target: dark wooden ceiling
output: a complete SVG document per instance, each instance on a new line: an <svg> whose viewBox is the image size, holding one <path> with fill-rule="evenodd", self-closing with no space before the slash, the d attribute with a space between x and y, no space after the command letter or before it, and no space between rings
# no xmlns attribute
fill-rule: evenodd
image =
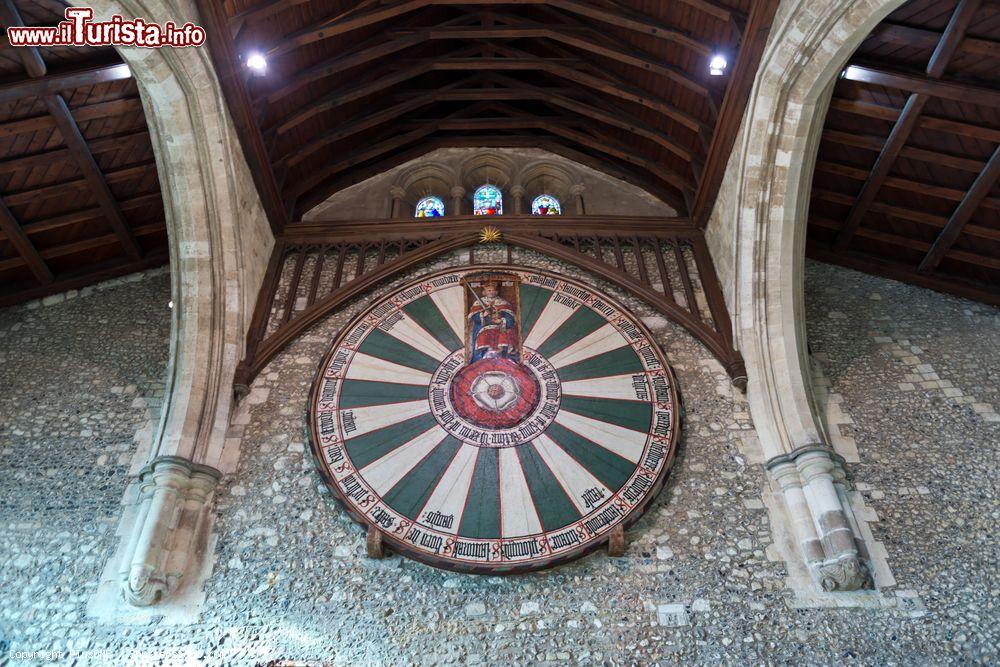
<svg viewBox="0 0 1000 667"><path fill-rule="evenodd" d="M823 133L813 182L808 231L808 253L816 258L993 303L1000 303L1000 30L1000 3L975 0L912 0L888 16L859 47L835 87Z"/></svg>
<svg viewBox="0 0 1000 667"><path fill-rule="evenodd" d="M113 48L10 48L4 30L0 61L0 306L69 289L167 262L167 241L160 187L146 122L135 82ZM0 25L55 25L63 16L64 4L51 0L0 0Z"/></svg>
<svg viewBox="0 0 1000 667"><path fill-rule="evenodd" d="M337 191L432 149L445 146L538 146L635 183L675 207L682 216L706 219L716 194L778 0L633 0L312 0L198 0L209 35L209 46L273 228L279 230ZM255 51L267 55L267 73L255 76L243 63ZM724 77L709 76L709 61L714 53L724 53L730 64Z"/></svg>

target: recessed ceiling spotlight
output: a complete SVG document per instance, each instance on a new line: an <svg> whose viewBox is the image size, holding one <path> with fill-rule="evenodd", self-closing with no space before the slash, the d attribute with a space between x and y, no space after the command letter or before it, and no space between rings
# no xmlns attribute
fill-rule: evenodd
<svg viewBox="0 0 1000 667"><path fill-rule="evenodd" d="M168 300L168 309L173 309L174 305L174 303L171 299L169 302Z"/></svg>
<svg viewBox="0 0 1000 667"><path fill-rule="evenodd" d="M252 70L259 73L266 71L267 66L267 62L264 56L258 52L251 52L246 59L246 65Z"/></svg>
<svg viewBox="0 0 1000 667"><path fill-rule="evenodd" d="M713 76L719 76L723 75L728 64L726 58L720 54L716 54L711 58L709 66L710 74Z"/></svg>

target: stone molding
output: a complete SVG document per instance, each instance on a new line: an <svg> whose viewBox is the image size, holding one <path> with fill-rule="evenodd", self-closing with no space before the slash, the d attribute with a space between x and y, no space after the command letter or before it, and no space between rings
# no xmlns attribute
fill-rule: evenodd
<svg viewBox="0 0 1000 667"><path fill-rule="evenodd" d="M223 474L218 470L174 456L160 456L141 470L138 479L138 511L120 564L119 575L122 598L131 605L142 607L156 604L179 587L191 556L197 557L204 549L206 542L204 532L213 491Z"/></svg>
<svg viewBox="0 0 1000 667"><path fill-rule="evenodd" d="M816 583L826 592L859 590L874 588L870 568L863 558L863 540L855 532L845 510L847 481L842 458L825 445L814 444L801 447L790 453L773 458L764 464L772 479L779 488L784 500L800 551Z"/></svg>

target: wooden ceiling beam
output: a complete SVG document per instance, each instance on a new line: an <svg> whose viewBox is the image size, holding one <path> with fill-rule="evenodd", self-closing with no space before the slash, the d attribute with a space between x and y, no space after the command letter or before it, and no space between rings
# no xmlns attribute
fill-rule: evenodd
<svg viewBox="0 0 1000 667"><path fill-rule="evenodd" d="M227 23L226 11L223 3L215 0L195 0L198 12L208 34L207 42L211 58L246 160L272 232L278 235L288 220L275 172L266 148L259 123L251 105L239 59Z"/></svg>
<svg viewBox="0 0 1000 667"><path fill-rule="evenodd" d="M17 47L16 51L20 58L28 75L33 78L45 77L47 71L46 64L37 47ZM5 27L21 27L25 25L16 6L14 5L13 0L0 0L0 19Z"/></svg>
<svg viewBox="0 0 1000 667"><path fill-rule="evenodd" d="M932 244L912 237L877 230L865 227L858 230L857 236L884 243L888 245L911 250L922 253L928 252ZM1000 259L985 256L974 253L951 249L946 254L949 259L991 270L1000 270ZM838 221L818 216L810 216L809 224L818 227L833 230L839 229L841 225Z"/></svg>
<svg viewBox="0 0 1000 667"><path fill-rule="evenodd" d="M23 230L18 222L11 213L4 202L0 198L0 229L18 254L21 259L28 267L38 282L44 285L49 284L55 280L51 271Z"/></svg>
<svg viewBox="0 0 1000 667"><path fill-rule="evenodd" d="M64 99L58 94L44 97L47 109L53 117L64 142L98 202L109 224L119 239L127 255L137 260L141 258L142 251L136 240L109 187Z"/></svg>
<svg viewBox="0 0 1000 667"><path fill-rule="evenodd" d="M360 132L394 120L409 112L438 101L455 87L466 85L474 79L469 78L432 90L424 91L418 96L409 98L399 103L368 114L356 121L335 127L317 136L308 139L299 149L277 157L275 161L282 169L289 169L300 163L320 149L330 144L352 136Z"/></svg>
<svg viewBox="0 0 1000 667"><path fill-rule="evenodd" d="M50 95L68 90L131 78L131 73L125 63L117 63L67 72L54 73L50 72L44 77L31 79L0 85L0 102L7 102L24 98Z"/></svg>
<svg viewBox="0 0 1000 667"><path fill-rule="evenodd" d="M555 76L578 83L599 92L644 106L660 113L675 121L697 134L710 131L710 127L699 119L675 106L670 101L622 80L606 71L600 77L577 69L580 62L590 65L586 60L575 63L565 63L560 59L543 58L518 49L506 47L497 47L498 52L509 56L508 58L480 59L481 61L494 60L498 61L513 60L524 60L525 69L534 69L546 72ZM473 66L495 71L480 61Z"/></svg>
<svg viewBox="0 0 1000 667"><path fill-rule="evenodd" d="M929 98L923 95L910 95L900 115L899 119L894 125L870 173L866 175L860 192L834 244L835 248L843 250L848 246L852 237L860 226L863 219L882 186L890 175L896 159L916 124L920 114Z"/></svg>
<svg viewBox="0 0 1000 667"><path fill-rule="evenodd" d="M228 20L230 24L241 24L247 22L259 21L296 6L307 4L315 0L268 0L266 1L249 7L235 14Z"/></svg>
<svg viewBox="0 0 1000 667"><path fill-rule="evenodd" d="M21 222L21 228L28 237L44 232L61 229L84 222L101 219L103 213L99 207L92 207L53 217ZM119 204L123 211L137 210L152 205L162 203L161 192L157 191L121 200ZM1 233L0 239L6 238Z"/></svg>
<svg viewBox="0 0 1000 667"><path fill-rule="evenodd" d="M969 104L1000 108L1000 90L960 82L938 80L910 72L892 70L871 64L857 63L848 66L846 77L850 80L884 86L909 92L922 94Z"/></svg>
<svg viewBox="0 0 1000 667"><path fill-rule="evenodd" d="M394 53L428 42L428 30L444 29L458 23L463 23L475 18L475 14L465 14L459 17L443 22L432 28L418 28L387 32L391 39L384 41L382 35L369 41L365 45L323 60L299 72L284 85L267 93L266 98L269 103L274 103L308 84L330 77L357 66L386 57Z"/></svg>
<svg viewBox="0 0 1000 667"><path fill-rule="evenodd" d="M875 201L870 208L871 212L911 221L940 230L946 226L949 218L890 204ZM811 194L812 198L850 207L855 200L854 196L814 187ZM967 224L964 229L965 234L991 241L1000 242L1000 230L972 224Z"/></svg>
<svg viewBox="0 0 1000 667"><path fill-rule="evenodd" d="M132 97L91 104L85 104L73 109L74 117L80 122L86 122L91 120L108 118L123 115L127 113L142 112L141 100L137 97ZM0 139L50 128L54 126L54 121L51 115L45 113L41 115L0 123Z"/></svg>
<svg viewBox="0 0 1000 667"><path fill-rule="evenodd" d="M729 79L715 126L711 131L711 139L706 160L691 208L691 217L701 229L708 224L740 126L745 115L750 93L756 73L774 18L779 0L755 0L751 9L737 58Z"/></svg>
<svg viewBox="0 0 1000 667"><path fill-rule="evenodd" d="M414 38L422 35L423 40L545 39L568 45L590 53L608 58L669 79L699 95L710 99L709 91L702 82L696 80L681 70L665 63L660 59L622 42L612 41L608 37L588 28L561 26L533 26L505 25L486 28L479 26L459 26L424 30L420 28L395 31L391 33Z"/></svg>
<svg viewBox="0 0 1000 667"><path fill-rule="evenodd" d="M87 179L82 177L66 181L28 188L3 194L8 206L19 206L32 203L52 197L65 197L81 191L89 191L90 183ZM115 183L124 183L138 177L144 176L152 169L156 167L156 162L152 160L144 160L123 168L109 170L104 173L104 179L109 185Z"/></svg>
<svg viewBox="0 0 1000 667"><path fill-rule="evenodd" d="M269 134L282 135L317 115L342 105L371 95L432 71L431 62L419 62L382 76L369 80L347 89L338 89L300 108L278 121L265 131ZM478 46L459 48L450 55L461 57L478 52Z"/></svg>
<svg viewBox="0 0 1000 667"><path fill-rule="evenodd" d="M56 161L64 160L72 156L68 148L62 147L45 151L13 157L9 159L0 160L0 174L15 172L49 165ZM118 150L137 140L148 141L148 129L144 128L137 131L113 135L91 140L88 145L92 154L99 154Z"/></svg>
<svg viewBox="0 0 1000 667"><path fill-rule="evenodd" d="M43 259L50 260L109 246L121 243L116 234L111 233L44 249L39 253ZM155 222L136 227L135 234L140 237L166 232L166 224L164 220ZM0 271L8 270L26 265L24 260L19 257L0 261Z"/></svg>
<svg viewBox="0 0 1000 667"><path fill-rule="evenodd" d="M892 44L911 47L919 47L931 49L935 48L941 37L941 33L931 30L884 21L872 32L871 36ZM1000 42L967 36L962 41L958 50L963 53L1000 59Z"/></svg>
<svg viewBox="0 0 1000 667"><path fill-rule="evenodd" d="M966 196L966 190L915 181L899 177L891 176L884 180L885 187L893 188L922 195L958 202ZM850 166L826 160L819 160L816 164L816 170L862 181L866 180L870 174L868 170ZM1000 210L1000 199L996 198L986 197L980 205L996 210Z"/></svg>
<svg viewBox="0 0 1000 667"><path fill-rule="evenodd" d="M666 134L655 129L636 117L619 108L608 110L600 108L591 103L573 99L554 91L548 87L543 88L522 83L503 75L494 75L495 80L512 88L517 85L528 93L538 94L549 106L561 108L636 134L652 141L665 148L689 163L696 163L698 159L691 150L674 141ZM696 179L698 172L694 172Z"/></svg>
<svg viewBox="0 0 1000 667"><path fill-rule="evenodd" d="M918 271L922 273L932 273L949 252L976 210L983 202L992 188L1000 179L1000 147L998 145L985 167L964 197L918 267Z"/></svg>
<svg viewBox="0 0 1000 667"><path fill-rule="evenodd" d="M910 146L904 146L900 152L899 157L946 166L964 171L979 173L984 165L984 161ZM860 148L871 151L880 152L886 142L881 138L876 136L856 134L834 130L824 130L822 138L839 144Z"/></svg>
<svg viewBox="0 0 1000 667"><path fill-rule="evenodd" d="M529 85L504 76L491 74L489 79L507 87L423 91L404 94L404 102L373 113L360 120L333 129L306 142L302 149L279 158L279 165L293 167L324 146L380 124L393 120L412 110L436 102L465 101L540 100L552 107L558 107L633 133L657 143L690 164L697 161L690 151L665 135L619 109L606 111L592 105L565 96L570 90L547 87L543 88Z"/></svg>
<svg viewBox="0 0 1000 667"><path fill-rule="evenodd" d="M534 5L550 5L579 16L584 16L608 24L628 29L641 34L673 42L703 56L709 56L712 52L711 46L696 39L689 32L661 23L654 18L623 7L609 8L595 5L577 0L403 0L390 4L370 8L366 6L364 10L338 14L290 34L268 51L269 55L278 55L317 41L334 37L370 25L388 20L400 15L433 5L449 6Z"/></svg>
<svg viewBox="0 0 1000 667"><path fill-rule="evenodd" d="M296 199L319 186L326 180L346 169L372 159L430 135L438 130L440 123L464 113L474 113L477 109L477 104L453 113L432 123L399 135L394 128L383 134L381 138L339 158L322 168L317 170L308 177L294 184L289 190L289 194Z"/></svg>
<svg viewBox="0 0 1000 667"><path fill-rule="evenodd" d="M918 122L918 126L922 129L949 133L995 143L1000 143L1000 130L953 120L923 115ZM831 101L830 108L852 114L872 118L894 122L898 119L901 109L860 101L835 98Z"/></svg>
<svg viewBox="0 0 1000 667"><path fill-rule="evenodd" d="M846 249L879 191L888 178L897 158L916 125L930 96L924 91L918 90L910 95L890 133L843 226L834 243L834 247L841 250ZM960 0L927 65L925 81L936 84L944 74L950 61L964 37L967 28L979 6L981 0ZM851 73L856 67L852 65L846 69L848 79L857 80L858 73Z"/></svg>

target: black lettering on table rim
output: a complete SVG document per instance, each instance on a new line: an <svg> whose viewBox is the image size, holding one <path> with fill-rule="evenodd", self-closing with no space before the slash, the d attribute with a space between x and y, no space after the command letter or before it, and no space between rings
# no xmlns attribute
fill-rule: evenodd
<svg viewBox="0 0 1000 667"><path fill-rule="evenodd" d="M502 549L503 557L509 560L534 557L540 553L537 541L533 539L505 542Z"/></svg>

